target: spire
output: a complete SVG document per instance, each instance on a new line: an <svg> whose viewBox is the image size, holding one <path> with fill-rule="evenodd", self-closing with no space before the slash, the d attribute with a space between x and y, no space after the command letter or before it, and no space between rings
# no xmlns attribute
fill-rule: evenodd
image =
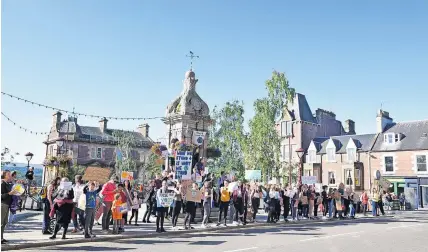
<svg viewBox="0 0 428 252"><path fill-rule="evenodd" d="M190 71L194 70L193 69L193 60L194 58L198 58L199 60L199 56L194 55L194 54L191 50L188 55L185 56L189 58L190 58Z"/></svg>

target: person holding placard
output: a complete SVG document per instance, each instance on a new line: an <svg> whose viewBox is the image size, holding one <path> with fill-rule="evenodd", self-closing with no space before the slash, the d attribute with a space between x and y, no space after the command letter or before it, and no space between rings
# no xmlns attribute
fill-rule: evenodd
<svg viewBox="0 0 428 252"><path fill-rule="evenodd" d="M121 207L123 202L122 202L120 193L116 193L114 196L114 200L112 203L112 209L111 209L113 221L113 234L118 234L122 220L122 216Z"/></svg>
<svg viewBox="0 0 428 252"><path fill-rule="evenodd" d="M213 191L212 193L211 183L207 181L205 181L204 183L204 187L200 190L203 192L203 218L201 226L202 228L206 228L209 221L210 214L211 214L212 201L212 197Z"/></svg>
<svg viewBox="0 0 428 252"><path fill-rule="evenodd" d="M58 193L51 210L50 217L53 218L56 213L56 224L53 235L48 239L56 239L57 234L62 226L63 230L62 239L66 239L66 234L70 223L72 218L73 210L73 205L74 193L71 182L68 181L68 178L63 178L61 181Z"/></svg>
<svg viewBox="0 0 428 252"><path fill-rule="evenodd" d="M15 193L16 192L12 190L11 178L11 174L9 170L4 170L1 174L1 180L2 178L1 187L1 244L6 244L8 241L3 237L4 233L4 230L8 222L9 209L12 202L12 197Z"/></svg>
<svg viewBox="0 0 428 252"><path fill-rule="evenodd" d="M82 179L82 175L76 175L75 178L75 183L73 187L74 195L73 203L74 205L74 213L75 213L72 220L73 220L74 229L70 232L75 233L80 230L80 231L83 230L85 223L84 211L78 208L78 203L82 194L83 194L83 190L85 186L83 183Z"/></svg>
<svg viewBox="0 0 428 252"><path fill-rule="evenodd" d="M146 204L146 211L143 217L143 223L151 223L150 220L150 215L152 214L154 202L156 201L155 196L156 198L155 191L155 182L152 180L150 180L149 183L148 192L146 195L146 200L145 198Z"/></svg>
<svg viewBox="0 0 428 252"><path fill-rule="evenodd" d="M84 197L86 198L85 209L85 233L84 231L85 238L88 238L95 237L95 235L93 235L92 230L94 222L95 215L96 201L97 195L102 189L101 185L96 189L95 190L96 186L95 182L91 182L86 185L83 190Z"/></svg>
<svg viewBox="0 0 428 252"><path fill-rule="evenodd" d="M117 192L117 189L116 184L118 183L119 179L114 175L113 175L110 180L105 184L104 185L101 192L100 192L103 196L103 207L102 226L103 232L107 233L109 232L109 228L110 222L112 215L112 203Z"/></svg>
<svg viewBox="0 0 428 252"><path fill-rule="evenodd" d="M189 229L194 229L191 225L191 220L195 217L196 213L196 202L187 200L186 205L186 215L184 221L184 227L186 230ZM192 189L193 191L197 191L198 190L198 186L197 183L193 183L192 185ZM187 224L188 222L188 226Z"/></svg>
<svg viewBox="0 0 428 252"><path fill-rule="evenodd" d="M173 190L175 193L174 201L175 203L173 209L173 210L172 221L171 219L173 229L177 228L176 227L179 215L182 208L182 186L180 181L177 181L177 182Z"/></svg>
<svg viewBox="0 0 428 252"><path fill-rule="evenodd" d="M167 181L163 180L162 183L161 188L157 190L156 198L157 202L157 208L156 227L157 227L156 231L157 233L166 232L166 231L164 228L164 224L165 214L168 208L161 205L161 194L167 193L169 192L167 186Z"/></svg>

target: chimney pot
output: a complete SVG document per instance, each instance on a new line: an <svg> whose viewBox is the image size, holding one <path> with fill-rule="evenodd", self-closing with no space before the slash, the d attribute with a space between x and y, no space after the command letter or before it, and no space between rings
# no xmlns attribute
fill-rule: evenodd
<svg viewBox="0 0 428 252"><path fill-rule="evenodd" d="M100 128L103 133L106 132L107 128L107 123L108 121L105 117L103 118L99 121L100 125Z"/></svg>
<svg viewBox="0 0 428 252"><path fill-rule="evenodd" d="M150 126L146 123L144 124L139 125L137 129L138 129L139 133L143 135L143 136L148 138L149 136L149 128Z"/></svg>

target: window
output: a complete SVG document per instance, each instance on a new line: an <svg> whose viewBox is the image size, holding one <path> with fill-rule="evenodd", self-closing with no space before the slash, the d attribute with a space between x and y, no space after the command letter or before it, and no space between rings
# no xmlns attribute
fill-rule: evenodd
<svg viewBox="0 0 428 252"><path fill-rule="evenodd" d="M54 148L53 147L55 146L51 145L49 147L49 154L50 156L54 156Z"/></svg>
<svg viewBox="0 0 428 252"><path fill-rule="evenodd" d="M328 172L328 177L329 185L335 185L336 183L335 173L333 172Z"/></svg>
<svg viewBox="0 0 428 252"><path fill-rule="evenodd" d="M401 139L401 135L399 134L391 133L387 133L385 134L384 135L384 143L391 144L396 143L394 142L399 142Z"/></svg>
<svg viewBox="0 0 428 252"><path fill-rule="evenodd" d="M336 161L335 156L336 156L335 153L335 149L333 148L327 148L327 161L330 162L334 162Z"/></svg>
<svg viewBox="0 0 428 252"><path fill-rule="evenodd" d="M391 156L385 156L384 158L385 168L385 172L394 172L394 158Z"/></svg>
<svg viewBox="0 0 428 252"><path fill-rule="evenodd" d="M281 133L282 137L291 137L293 133L293 127L292 129L293 124L292 121L283 121L281 124Z"/></svg>
<svg viewBox="0 0 428 252"><path fill-rule="evenodd" d="M312 170L310 169L305 169L304 172L304 176L312 176Z"/></svg>
<svg viewBox="0 0 428 252"><path fill-rule="evenodd" d="M350 186L354 185L353 184L352 169L346 169L344 170L345 180L345 185Z"/></svg>
<svg viewBox="0 0 428 252"><path fill-rule="evenodd" d="M356 161L356 149L354 148L348 148L347 151L347 158L349 163L352 163Z"/></svg>
<svg viewBox="0 0 428 252"><path fill-rule="evenodd" d="M308 150L308 162L311 163L316 163L316 150Z"/></svg>
<svg viewBox="0 0 428 252"><path fill-rule="evenodd" d="M416 162L417 168L417 172L427 172L427 156L425 155L416 155Z"/></svg>
<svg viewBox="0 0 428 252"><path fill-rule="evenodd" d="M361 186L361 182L359 181L363 180L361 178L361 170L359 169L355 169L355 185L356 187L360 187Z"/></svg>
<svg viewBox="0 0 428 252"><path fill-rule="evenodd" d="M290 157L289 154L290 156L290 149L289 151L290 145L285 145L283 146L284 148L284 153L283 160L285 161L289 161Z"/></svg>
<svg viewBox="0 0 428 252"><path fill-rule="evenodd" d="M100 147L97 148L96 157L98 159L102 159L102 148Z"/></svg>

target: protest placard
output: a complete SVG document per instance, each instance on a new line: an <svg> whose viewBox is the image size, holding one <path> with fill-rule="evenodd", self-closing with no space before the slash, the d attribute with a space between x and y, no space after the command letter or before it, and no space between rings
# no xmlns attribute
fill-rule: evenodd
<svg viewBox="0 0 428 252"><path fill-rule="evenodd" d="M186 199L187 201L200 203L201 201L202 196L200 190L193 190L192 188L188 188L186 194Z"/></svg>
<svg viewBox="0 0 428 252"><path fill-rule="evenodd" d="M255 180L260 181L261 179L261 170L245 170L245 179L250 180Z"/></svg>
<svg viewBox="0 0 428 252"><path fill-rule="evenodd" d="M160 193L159 199L158 206L163 207L170 207L172 204L173 203L175 194L173 193Z"/></svg>
<svg viewBox="0 0 428 252"><path fill-rule="evenodd" d="M103 184L109 181L111 172L110 169L106 168L94 167L88 167L86 170L84 175L83 178L84 181L96 181L100 183L101 184Z"/></svg>
<svg viewBox="0 0 428 252"><path fill-rule="evenodd" d="M123 181L127 180L131 181L134 180L133 175L134 177L134 173L133 172L123 171L121 173L121 182L125 182Z"/></svg>
<svg viewBox="0 0 428 252"><path fill-rule="evenodd" d="M302 180L301 178L302 184L311 185L316 184L317 182L317 177L315 176L302 176Z"/></svg>
<svg viewBox="0 0 428 252"><path fill-rule="evenodd" d="M191 173L192 163L193 153L189 151L177 151L175 161L176 168L175 175L175 179L180 180L187 180L191 179Z"/></svg>
<svg viewBox="0 0 428 252"><path fill-rule="evenodd" d="M187 189L192 187L192 185L193 181L189 180L183 180L181 181L182 189L182 193L183 199L187 199L186 198Z"/></svg>

